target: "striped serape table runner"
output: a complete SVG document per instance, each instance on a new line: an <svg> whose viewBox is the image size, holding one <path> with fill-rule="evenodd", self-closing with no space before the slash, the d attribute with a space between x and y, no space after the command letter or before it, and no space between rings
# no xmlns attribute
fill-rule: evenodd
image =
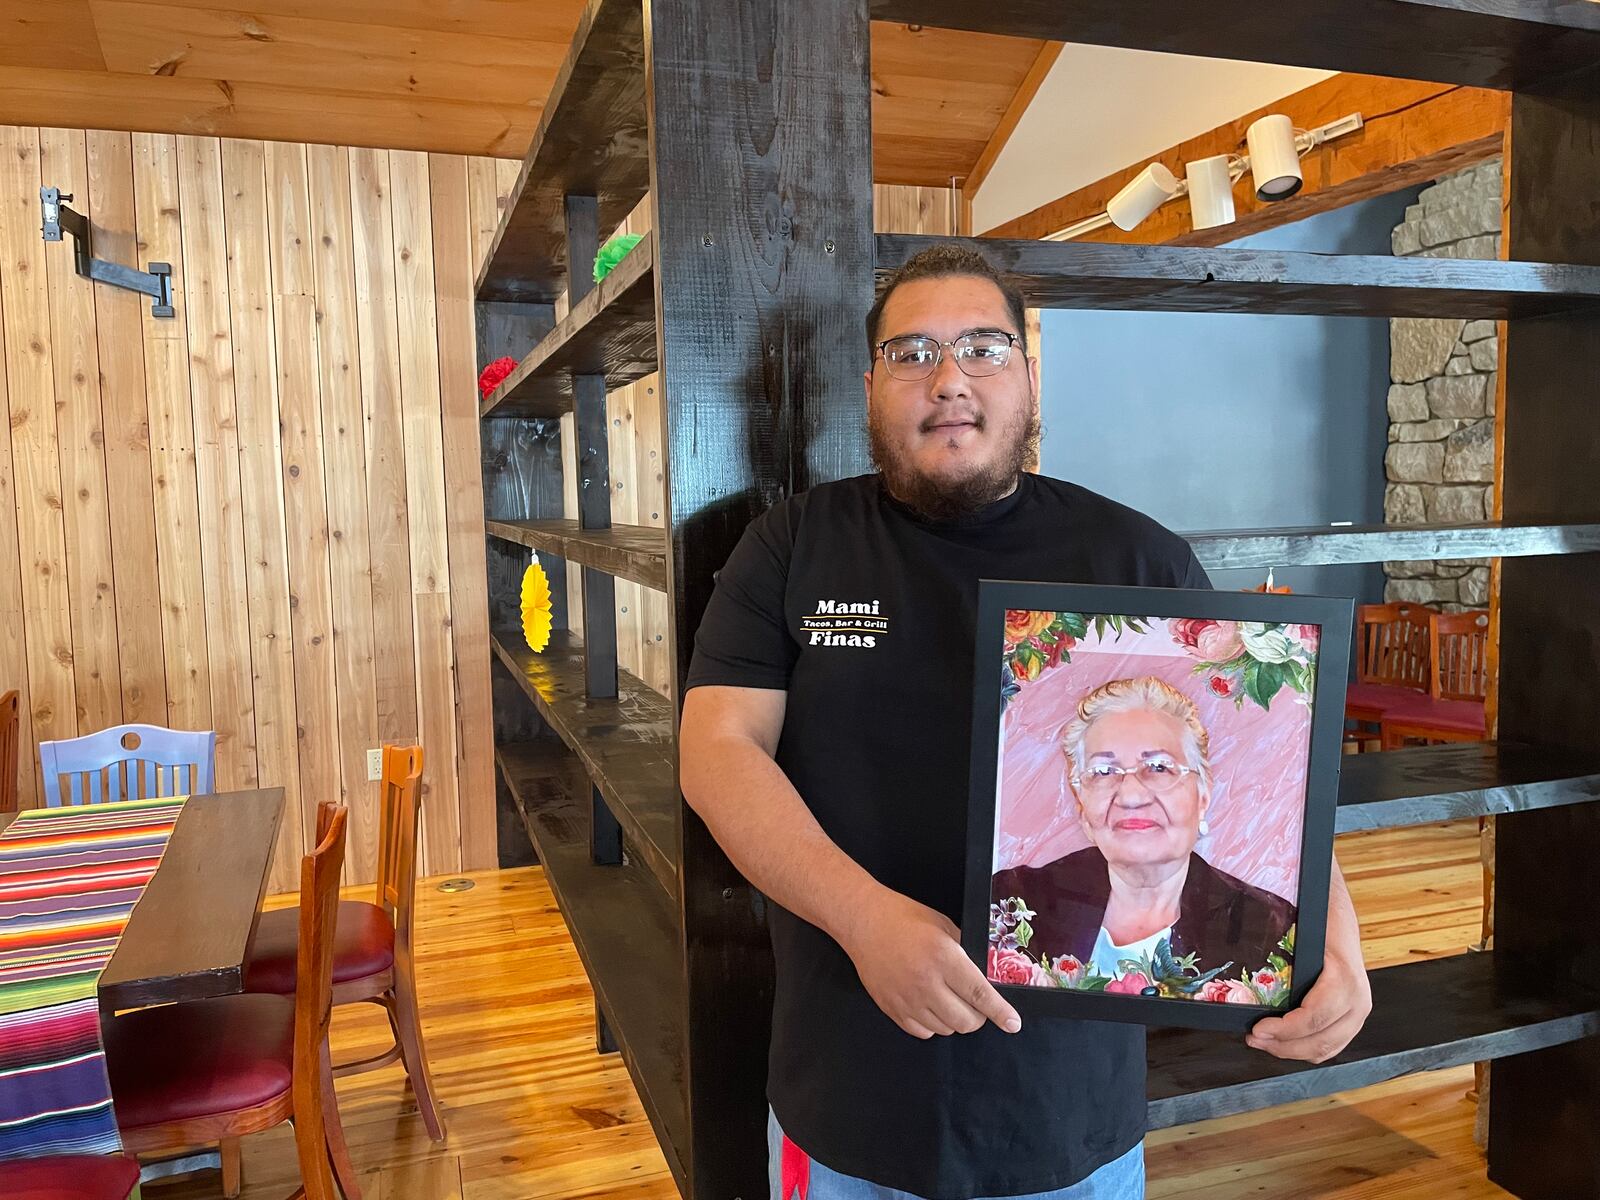
<svg viewBox="0 0 1600 1200"><path fill-rule="evenodd" d="M72 1153L118 1153L121 1149L101 1042L97 982L140 895L158 865L185 797L164 798L25 811L0 836L0 1159Z"/></svg>

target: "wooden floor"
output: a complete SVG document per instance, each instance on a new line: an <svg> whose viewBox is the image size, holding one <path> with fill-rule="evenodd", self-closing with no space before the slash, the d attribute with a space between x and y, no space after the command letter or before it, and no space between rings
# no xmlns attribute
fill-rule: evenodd
<svg viewBox="0 0 1600 1200"><path fill-rule="evenodd" d="M340 1107L366 1200L519 1200L592 1197L669 1198L677 1194L620 1059L593 1052L591 992L539 869L478 873L474 891L442 895L430 884L419 889L419 967L422 1016L449 1139L438 1147L428 1141L399 1067L339 1081ZM1473 1142L1472 1071L1464 1068L1397 1080L1376 1088L1152 1134L1147 1155L1152 1200L1229 1200L1239 1197L1429 1200L1510 1195L1485 1181L1483 1158ZM1372 966L1459 952L1478 938L1481 879L1475 823L1341 837L1338 855L1354 891ZM282 1198L296 1183L291 1137L285 1127L245 1140L245 1199ZM335 1060L376 1051L386 1027L378 1014L339 1009L334 1024ZM146 1187L148 1200L183 1200L221 1195L217 1175Z"/></svg>

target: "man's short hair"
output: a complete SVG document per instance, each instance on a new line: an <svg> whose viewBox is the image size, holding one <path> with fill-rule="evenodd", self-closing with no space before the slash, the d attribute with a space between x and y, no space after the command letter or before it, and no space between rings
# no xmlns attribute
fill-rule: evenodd
<svg viewBox="0 0 1600 1200"><path fill-rule="evenodd" d="M940 243L917 253L893 272L881 285L866 318L866 331L870 358L876 353L882 312L888 298L898 286L915 280L962 276L978 277L992 282L1003 296L1016 329L1024 355L1028 352L1025 305L1021 292L1013 278L998 268L983 254L957 243Z"/></svg>

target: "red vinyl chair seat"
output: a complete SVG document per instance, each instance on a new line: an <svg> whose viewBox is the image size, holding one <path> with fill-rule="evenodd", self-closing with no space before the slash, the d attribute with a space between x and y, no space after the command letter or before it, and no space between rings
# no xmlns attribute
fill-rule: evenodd
<svg viewBox="0 0 1600 1200"><path fill-rule="evenodd" d="M1346 699L1346 712L1352 715L1360 714L1387 715L1396 706L1430 698L1426 692L1397 685L1356 682L1348 685Z"/></svg>
<svg viewBox="0 0 1600 1200"><path fill-rule="evenodd" d="M1423 726L1433 729L1472 734L1484 734L1486 727L1484 703L1478 701L1439 699L1426 695L1413 695L1410 701L1387 708L1383 714L1386 721L1403 726Z"/></svg>
<svg viewBox="0 0 1600 1200"><path fill-rule="evenodd" d="M338 908L333 967L333 985L374 975L393 967L395 927L385 912L374 904L365 901L340 901ZM287 996L295 992L299 909L287 908L261 914L245 975L245 990Z"/></svg>
<svg viewBox="0 0 1600 1200"><path fill-rule="evenodd" d="M138 1010L117 1016L103 1024L103 1038L117 1124L126 1131L256 1107L290 1093L292 1073L294 1005L291 999L273 995L235 995Z"/></svg>
<svg viewBox="0 0 1600 1200"><path fill-rule="evenodd" d="M133 1159L119 1155L63 1155L0 1162L0 1194L8 1200L126 1200L139 1180L139 1168Z"/></svg>

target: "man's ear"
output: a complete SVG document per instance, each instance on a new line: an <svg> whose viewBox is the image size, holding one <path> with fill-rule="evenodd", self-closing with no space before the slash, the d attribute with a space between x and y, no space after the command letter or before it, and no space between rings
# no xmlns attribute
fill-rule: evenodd
<svg viewBox="0 0 1600 1200"><path fill-rule="evenodd" d="M1036 411L1040 408L1042 402L1040 378L1040 359L1036 356L1028 356L1027 361L1029 377Z"/></svg>
<svg viewBox="0 0 1600 1200"><path fill-rule="evenodd" d="M863 374L865 399L869 407L872 394L873 371L870 369Z"/></svg>

